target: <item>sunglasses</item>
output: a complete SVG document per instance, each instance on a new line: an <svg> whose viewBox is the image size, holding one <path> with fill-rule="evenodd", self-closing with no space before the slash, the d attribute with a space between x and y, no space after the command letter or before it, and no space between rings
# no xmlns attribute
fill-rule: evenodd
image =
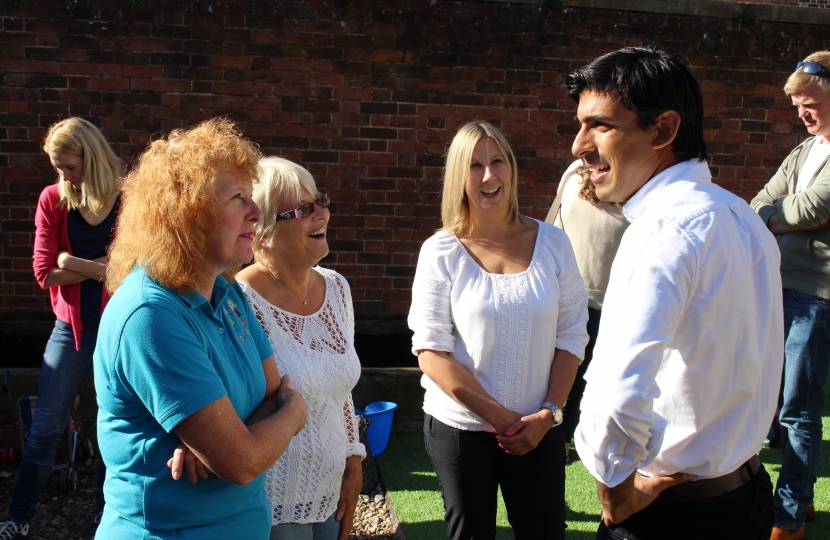
<svg viewBox="0 0 830 540"><path fill-rule="evenodd" d="M795 71L801 70L803 72L807 74L815 75L827 78L830 78L830 72L822 65L816 62L810 61L799 61Z"/></svg>
<svg viewBox="0 0 830 540"><path fill-rule="evenodd" d="M330 203L329 195L325 193L321 193L314 201L300 206L288 211L281 213L276 216L276 221L296 218L297 219L305 218L311 215L314 211L314 206L315 204L321 208L327 208Z"/></svg>

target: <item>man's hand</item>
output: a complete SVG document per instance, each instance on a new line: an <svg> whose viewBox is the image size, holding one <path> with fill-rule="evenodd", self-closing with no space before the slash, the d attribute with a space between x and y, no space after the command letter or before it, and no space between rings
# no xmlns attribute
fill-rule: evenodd
<svg viewBox="0 0 830 540"><path fill-rule="evenodd" d="M168 460L167 465L171 470L171 474L174 480L180 480L183 471L190 482L195 484L199 478L206 479L211 471L191 449L187 447L184 443L180 443L174 451L173 457Z"/></svg>
<svg viewBox="0 0 830 540"><path fill-rule="evenodd" d="M346 460L346 466L343 479L341 484L340 497L335 514L335 519L340 522L338 540L346 540L351 532L353 524L355 510L359 494L363 484L361 456L349 456Z"/></svg>
<svg viewBox="0 0 830 540"><path fill-rule="evenodd" d="M601 482L597 482L598 493L602 507L602 515L605 525L609 527L614 524L620 523L648 506L664 491L668 488L691 481L695 477L689 474L679 473L670 476L649 478L640 476L636 471L620 484L614 488L610 488Z"/></svg>
<svg viewBox="0 0 830 540"><path fill-rule="evenodd" d="M505 430L503 435L499 434L496 438L500 445L507 453L517 455L523 455L536 448L546 433L552 426L552 415L550 411L546 410L526 416L520 418Z"/></svg>

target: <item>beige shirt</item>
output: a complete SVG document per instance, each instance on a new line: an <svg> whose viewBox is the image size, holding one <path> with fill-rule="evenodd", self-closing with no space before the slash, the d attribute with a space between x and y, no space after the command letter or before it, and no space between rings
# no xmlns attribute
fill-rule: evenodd
<svg viewBox="0 0 830 540"><path fill-rule="evenodd" d="M576 169L583 163L578 159L565 171L559 185L561 190L563 183L565 190L562 197L560 210L554 220L553 224L564 231L570 239L576 256L577 263L589 298L588 307L595 309L601 309L608 284L613 260L618 249L623 235L629 224L619 207L605 202L596 205L579 197L583 179L576 173Z"/></svg>

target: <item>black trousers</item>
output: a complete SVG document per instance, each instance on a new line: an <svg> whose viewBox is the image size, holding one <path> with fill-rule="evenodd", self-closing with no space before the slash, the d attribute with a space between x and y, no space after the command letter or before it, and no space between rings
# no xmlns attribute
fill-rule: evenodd
<svg viewBox="0 0 830 540"><path fill-rule="evenodd" d="M705 500L693 502L675 502L670 494L671 488L659 496L651 505L619 524L609 528L601 522L596 536L597 540L701 540L769 540L773 524L773 490L769 475L761 465L754 477L742 486L728 493Z"/></svg>
<svg viewBox="0 0 830 540"><path fill-rule="evenodd" d="M424 428L425 446L440 483L444 505L449 537L454 540L492 540L496 535L497 490L501 488L509 520L516 540L563 540L565 527L565 470L561 454L564 442L562 426L550 429L536 448L523 456L510 455L500 448L494 433L459 430L443 424L429 415L425 415Z"/></svg>
<svg viewBox="0 0 830 540"><path fill-rule="evenodd" d="M564 431L565 442L570 442L573 437L580 418L580 406L582 397L586 386L586 382L584 376L589 366L593 356L593 351L598 335L601 315L601 311L593 308L588 308L589 318L587 324L587 330L589 337L589 341L586 347L584 359L578 369L575 380L564 405L563 410L564 419L562 424Z"/></svg>

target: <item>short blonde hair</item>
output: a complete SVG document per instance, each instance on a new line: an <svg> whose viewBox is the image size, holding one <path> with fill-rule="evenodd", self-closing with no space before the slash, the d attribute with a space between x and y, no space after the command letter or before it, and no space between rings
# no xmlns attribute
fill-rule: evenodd
<svg viewBox="0 0 830 540"><path fill-rule="evenodd" d="M825 93L830 94L830 78L806 73L799 69L789 76L784 87L784 91L787 96L804 92L809 86L814 85L818 87ZM813 53L804 59L804 61L816 62L820 64L830 71L830 51L825 50Z"/></svg>
<svg viewBox="0 0 830 540"><path fill-rule="evenodd" d="M117 232L109 253L110 259L107 269L107 287L112 294L135 266L139 266L150 278L180 293L191 292L205 277L204 270L208 255L208 237L219 225L219 209L215 188L216 173L219 169L226 168L255 183L258 179L260 152L254 144L243 138L236 125L226 118L214 118L189 129L175 130L167 138L152 142L125 179L122 188L122 205L117 225ZM236 268L222 274L232 278Z"/></svg>
<svg viewBox="0 0 830 540"><path fill-rule="evenodd" d="M80 194L66 182L60 182L59 189L61 204L67 204L70 209L76 209L85 206L95 213L105 207L108 199L116 189L124 170L124 162L116 156L109 144L99 129L88 121L75 116L56 123L49 128L44 143L43 150L48 154L76 156L82 158L84 163L84 171Z"/></svg>
<svg viewBox="0 0 830 540"><path fill-rule="evenodd" d="M299 204L303 199L305 192L315 197L318 193L314 178L308 170L298 164L280 157L270 156L262 158L259 162L260 168L259 181L253 190L253 199L263 213L263 218L257 223L256 234L253 244L253 248L256 255L261 255L265 248L270 247L273 236L278 231L280 224L276 217L280 210L287 211ZM279 205L290 206L280 209Z"/></svg>
<svg viewBox="0 0 830 540"><path fill-rule="evenodd" d="M517 188L518 180L517 162L515 156L501 131L486 121L473 121L462 127L454 137L447 154L444 178L441 213L442 212L442 228L456 236L469 231L469 204L464 191L470 177L470 168L475 145L483 138L488 137L496 143L507 162L511 175L511 187L508 195L509 205L508 211L511 221L516 221L519 217Z"/></svg>

